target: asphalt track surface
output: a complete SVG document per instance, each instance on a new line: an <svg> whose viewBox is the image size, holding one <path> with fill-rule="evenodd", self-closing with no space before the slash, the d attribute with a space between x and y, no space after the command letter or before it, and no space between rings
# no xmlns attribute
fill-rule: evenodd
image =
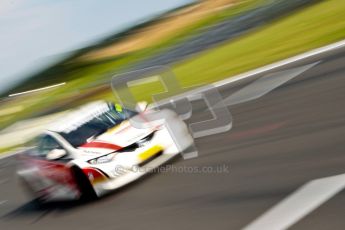
<svg viewBox="0 0 345 230"><path fill-rule="evenodd" d="M233 118L233 127L229 132L196 139L196 144L199 151L199 157L189 160L177 159L171 163L175 166L207 166L216 167L229 166L229 172L217 173L180 173L176 172L152 174L135 183L94 202L81 204L74 202L52 203L42 207L35 206L25 195L17 184L14 172L16 163L13 157L0 160L0 229L114 229L242 229L266 211L304 184L311 180L345 173L345 102L345 48L332 51L285 66L279 69L286 69L312 63L321 60L319 64L259 99L230 107ZM345 229L344 211L345 193L341 192L292 226L291 229ZM221 87L220 91L224 98L263 74L250 79ZM193 120L201 120L211 116L204 112L205 106L201 102L193 105Z"/></svg>

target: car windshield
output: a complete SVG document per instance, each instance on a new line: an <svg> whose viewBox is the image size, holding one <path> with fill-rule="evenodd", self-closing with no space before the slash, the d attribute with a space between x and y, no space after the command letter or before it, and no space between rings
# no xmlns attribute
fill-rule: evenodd
<svg viewBox="0 0 345 230"><path fill-rule="evenodd" d="M99 135L105 132L109 129L119 124L123 121L137 114L136 112L116 106L118 105L108 103L110 109L100 114L98 114L87 121L79 125L74 129L69 131L59 132L59 134L63 137L74 147L78 147L86 143L90 139Z"/></svg>

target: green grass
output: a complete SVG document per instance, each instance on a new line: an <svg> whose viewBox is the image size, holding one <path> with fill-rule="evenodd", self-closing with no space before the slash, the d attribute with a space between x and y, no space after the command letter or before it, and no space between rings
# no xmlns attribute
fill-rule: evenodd
<svg viewBox="0 0 345 230"><path fill-rule="evenodd" d="M181 64L174 66L174 71L183 85L187 86L199 83L209 83L217 81L242 72L246 71L280 60L339 40L345 38L345 1L339 0L328 0L316 4L291 15L281 20L275 22L236 40L211 50Z"/></svg>
<svg viewBox="0 0 345 230"><path fill-rule="evenodd" d="M22 145L15 145L17 146L13 146L0 148L0 154L8 154L15 151L16 149L22 147Z"/></svg>
<svg viewBox="0 0 345 230"><path fill-rule="evenodd" d="M202 18L194 23L178 31L174 36L165 38L161 41L147 48L123 55L110 58L91 60L81 60L77 59L75 62L71 61L73 70L77 69L81 70L85 73L84 78L86 84L90 82L89 75L98 75L98 77L107 76L103 73L119 70L118 69L128 66L148 57L160 53L165 49L184 41L190 37L199 33L202 29L224 20L229 19L243 12L254 8L264 3L264 0L246 0L244 1L240 1L233 6L216 12L206 17ZM71 71L73 75L75 71ZM71 78L74 78L72 75Z"/></svg>
<svg viewBox="0 0 345 230"><path fill-rule="evenodd" d="M202 53L191 59L173 66L173 70L182 86L187 88L196 85L212 83L234 75L298 54L305 51L325 45L339 40L345 38L345 1L337 0L328 0L303 9L280 20L276 21L237 39L237 40L226 43L216 48ZM151 101L151 95L158 93L163 91L162 85L158 82L131 88L137 100L144 100ZM85 99L84 103L89 100L105 98L109 100L114 98L112 92L107 91L93 97ZM256 4L260 4L257 0Z"/></svg>
<svg viewBox="0 0 345 230"><path fill-rule="evenodd" d="M229 19L243 12L254 8L264 3L264 0L247 0L243 1L239 1L236 5L230 7L223 10L218 11L212 14L207 17L201 19L195 23L186 27L182 29L173 36L162 40L161 42L152 46L147 49L148 51L153 53L159 51L163 49L184 41L190 37L199 33L203 29L218 23L227 19Z"/></svg>
<svg viewBox="0 0 345 230"><path fill-rule="evenodd" d="M328 0L313 5L263 27L244 36L213 49L202 53L191 59L173 66L173 70L182 86L187 88L196 85L212 83L229 77L288 57L341 40L345 38L345 1L337 0ZM132 89L133 93L138 100L144 100L151 101L152 89L156 92L163 91L159 83L150 83L150 85L142 85ZM112 93L103 95L109 99Z"/></svg>

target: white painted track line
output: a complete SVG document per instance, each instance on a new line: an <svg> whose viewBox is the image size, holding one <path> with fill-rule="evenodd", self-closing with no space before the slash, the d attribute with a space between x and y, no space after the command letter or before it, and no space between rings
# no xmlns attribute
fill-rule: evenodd
<svg viewBox="0 0 345 230"><path fill-rule="evenodd" d="M0 155L0 160L10 157L17 154L19 152L17 151L13 150L15 151L11 151L8 153L4 153Z"/></svg>
<svg viewBox="0 0 345 230"><path fill-rule="evenodd" d="M318 179L309 182L303 186L266 212L242 230L283 230L287 229L317 208L345 188L345 174L344 174Z"/></svg>
<svg viewBox="0 0 345 230"><path fill-rule="evenodd" d="M8 200L2 200L4 201L0 201L0 205L2 205L8 202L6 201Z"/></svg>
<svg viewBox="0 0 345 230"><path fill-rule="evenodd" d="M309 51L271 64L237 75L228 78L211 84L215 87L219 87L239 81L248 78L252 77L256 75L290 64L308 58L328 52L334 50L345 47L345 39L338 42ZM175 96L158 102L154 105L150 105L153 107L164 104L168 103L172 100L175 100L187 97L188 98L192 98L196 95L210 88L207 86L203 86L192 90Z"/></svg>
<svg viewBox="0 0 345 230"><path fill-rule="evenodd" d="M294 56L287 59L270 64L244 73L230 78L213 83L214 86L219 87L250 77L270 70L281 67L285 65L291 64L295 62L321 54L330 51L344 47L345 47L345 40L341 40L341 41L322 47Z"/></svg>

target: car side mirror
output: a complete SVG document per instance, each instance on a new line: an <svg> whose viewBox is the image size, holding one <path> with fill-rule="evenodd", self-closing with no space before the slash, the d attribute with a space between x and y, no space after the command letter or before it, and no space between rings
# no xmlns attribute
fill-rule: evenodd
<svg viewBox="0 0 345 230"><path fill-rule="evenodd" d="M57 160L62 158L66 156L67 156L67 154L66 150L62 149L53 149L55 150L51 150L47 155L46 158L49 160Z"/></svg>
<svg viewBox="0 0 345 230"><path fill-rule="evenodd" d="M140 113L140 112L144 112L147 108L148 107L148 103L145 101L141 101L143 102L138 102L136 105L135 110L136 108L136 111Z"/></svg>

